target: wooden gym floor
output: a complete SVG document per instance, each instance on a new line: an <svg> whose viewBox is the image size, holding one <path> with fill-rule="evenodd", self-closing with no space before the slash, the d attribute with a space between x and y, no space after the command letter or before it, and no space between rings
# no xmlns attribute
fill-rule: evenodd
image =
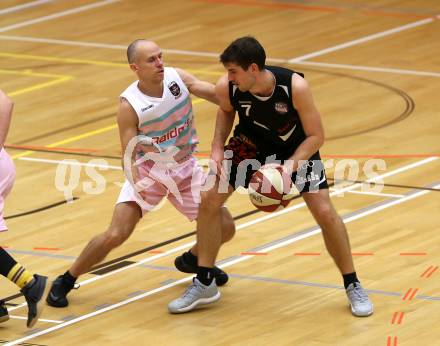
<svg viewBox="0 0 440 346"><path fill-rule="evenodd" d="M357 272L375 304L374 316L357 319L350 314L340 276L324 246L319 230L299 197L283 212L267 214L255 211L245 194L236 194L227 202L239 229L235 239L222 248L218 259L231 276L219 303L184 315L167 314L167 303L182 293L191 278L174 270L173 258L193 244L195 224L185 220L167 201L161 209L146 216L130 239L106 259L106 265L80 278L81 288L69 294L71 305L63 310L47 307L41 320L32 331L26 331L24 299L13 285L2 279L0 297L6 298L12 319L0 326L0 342L10 345L208 345L440 345L440 293L439 174L440 124L438 94L440 87L440 5L439 1L379 0L373 1L319 0L304 1L234 0L142 1L138 0L4 0L0 2L0 87L15 100L15 110L6 148L16 162L17 182L5 205L9 231L0 235L0 244L31 270L54 278L66 270L92 236L106 229L123 179L120 163L120 150L115 118L119 93L135 79L125 61L125 48L134 38L153 38L163 48L166 65L184 68L201 78L214 83L224 71L217 57L230 41L248 33L258 38L266 48L269 62L304 72L312 88L325 125L327 141L321 151L325 159L334 203L348 226ZM214 123L216 106L194 98L201 161L208 154ZM61 188L67 184L75 201L67 203ZM368 182L384 182L376 191ZM376 176L363 171L370 164Z"/></svg>

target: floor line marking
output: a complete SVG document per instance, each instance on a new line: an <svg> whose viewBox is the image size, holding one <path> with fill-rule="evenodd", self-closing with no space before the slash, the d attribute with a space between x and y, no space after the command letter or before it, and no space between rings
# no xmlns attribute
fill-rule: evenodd
<svg viewBox="0 0 440 346"><path fill-rule="evenodd" d="M303 55L298 57L292 58L288 60L289 63L293 63L324 55L330 53L367 42L380 38L384 37L407 30L424 25L434 22L435 18L427 18L418 21L401 26L373 34L363 37L330 47L311 53Z"/></svg>
<svg viewBox="0 0 440 346"><path fill-rule="evenodd" d="M161 258L190 247L195 244L195 240L191 242L187 243L173 249L168 250L161 254L144 259L138 262L105 274L101 276L88 279L80 283L80 285L85 285L109 276L145 263ZM285 209L281 211L272 213L244 223L237 226L237 230L239 230L270 219L286 213L306 206L305 201L294 206ZM394 175L430 162L437 160L437 158L429 158L407 165L406 165L392 171L377 176L373 178L369 179L370 182ZM359 184L355 184L341 190L342 191L348 191L351 189L357 188ZM408 199L408 197L397 200L397 204L402 203ZM312 235L320 233L320 229L315 230L310 233ZM420 195L431 192L427 190L422 190ZM299 239L305 238L303 233L301 234ZM356 219L355 216L347 222ZM329 195L334 195L337 193L332 193Z"/></svg>
<svg viewBox="0 0 440 346"><path fill-rule="evenodd" d="M40 318L39 321L40 322L54 323L59 324L65 322L63 321L47 319L44 319ZM10 315L8 316L13 319L27 320L27 317L22 316ZM11 310L9 307L8 310Z"/></svg>
<svg viewBox="0 0 440 346"><path fill-rule="evenodd" d="M32 91L42 89L54 85L72 80L75 77L66 75L60 75L45 73L37 73L30 70L25 70L21 71L17 70L10 70L0 69L0 74L6 74L26 76L44 78L53 78L53 80L45 82L39 83L14 91L7 93L11 97L23 94Z"/></svg>
<svg viewBox="0 0 440 346"><path fill-rule="evenodd" d="M6 344L6 346L16 345L20 343L34 338L38 336L47 334L70 325L106 312L128 304L135 301L165 290L185 282L192 280L192 274L191 276L178 280L168 284L143 293L136 296L102 308L91 313L86 314L71 320L47 329L42 330L29 336L24 337L13 341ZM392 206L402 203L407 200L419 197L430 192L430 191L420 191L408 195L404 198L397 200L393 200L389 203L379 206L344 219L345 224L357 219ZM263 250L268 252L319 233L315 230L287 240L274 245L270 244L259 248L259 252ZM241 256L243 257L233 258L219 266L223 268L252 258L255 256ZM149 259L162 257L168 253L175 252L177 248L166 251L164 254L156 255L139 262L145 263ZM410 298L410 300L414 297L418 289L415 289ZM114 271L116 272L134 265L138 265L138 263ZM189 244L184 244L178 248L184 247ZM87 281L94 281L93 279L85 280ZM409 290L405 296L405 297L409 294ZM191 241L191 245L195 243Z"/></svg>
<svg viewBox="0 0 440 346"><path fill-rule="evenodd" d="M340 69L346 69L360 71L376 72L385 73L389 73L409 75L423 76L430 77L435 77L440 78L440 73L437 72L412 70L392 68L380 67L376 67L357 65L344 64L330 63L319 62L305 61L299 61L292 64L311 66L324 67Z"/></svg>
<svg viewBox="0 0 440 346"><path fill-rule="evenodd" d="M376 67L356 65L328 63L323 62L301 61L290 62L286 59L278 58L267 58L267 62L284 64L305 65L333 68L373 72L412 75L432 77L440 77L440 73L431 71L422 71L402 69L381 67ZM100 48L109 49L126 50L126 45L109 44L90 42L51 39L22 36L0 35L0 40L6 40L28 42L32 42L73 46ZM188 56L209 57L218 59L219 53L169 49L161 49L166 54L171 54ZM86 63L104 66L122 67L127 65L126 64L101 61L87 60L67 58L58 58L59 60L63 60L65 62L70 61L70 63ZM4 54L8 54L12 57L13 53L2 53ZM212 74L218 75L218 72L212 72ZM57 59L54 57L45 57L48 58ZM36 57L41 59L44 57Z"/></svg>
<svg viewBox="0 0 440 346"><path fill-rule="evenodd" d="M54 164L60 164L76 166L91 167L106 169L122 170L121 166L108 165L102 164L82 163L72 159L57 160L45 159L37 158L22 157L17 160L28 161L45 163Z"/></svg>
<svg viewBox="0 0 440 346"><path fill-rule="evenodd" d="M380 196L396 198L400 198L404 197L404 195L398 194L392 194L373 192L362 191L358 191L352 190L354 191L346 191L349 193L356 194L369 195L376 196ZM339 189L330 188L329 190L338 192Z"/></svg>
<svg viewBox="0 0 440 346"><path fill-rule="evenodd" d="M427 278L430 278L434 273L435 272L437 271L438 267L436 267L438 266L434 267L432 271L427 275Z"/></svg>
<svg viewBox="0 0 440 346"><path fill-rule="evenodd" d="M49 20L85 11L91 9L121 1L119 0L104 0L102 1L93 3L86 5L81 6L67 10L55 13L45 16L36 18L19 23L14 24L1 28L0 29L0 33L32 25L38 23L44 22Z"/></svg>
<svg viewBox="0 0 440 346"><path fill-rule="evenodd" d="M52 2L54 1L52 0L35 0L37 1L33 1L19 5L14 6L7 8L1 9L0 11L0 15L3 15L9 13L20 11L20 10L29 8L37 6L41 4Z"/></svg>
<svg viewBox="0 0 440 346"><path fill-rule="evenodd" d="M78 140L90 137L95 135L104 133L113 130L117 128L117 124L112 124L114 125L111 125L94 130L75 136L47 145L48 148L56 147L78 141ZM30 155L34 153L34 151L26 151L26 152L18 154L11 156L13 160L14 159L22 158L22 157ZM203 99L197 99L192 102L193 105L206 101Z"/></svg>

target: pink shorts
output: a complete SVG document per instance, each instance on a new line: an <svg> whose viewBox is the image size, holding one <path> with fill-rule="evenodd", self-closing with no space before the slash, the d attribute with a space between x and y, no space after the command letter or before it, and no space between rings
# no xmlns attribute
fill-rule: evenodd
<svg viewBox="0 0 440 346"><path fill-rule="evenodd" d="M15 179L15 168L12 160L3 148L0 152L0 231L6 231L7 227L5 222L3 213L4 207L4 201L6 197L11 190Z"/></svg>
<svg viewBox="0 0 440 346"><path fill-rule="evenodd" d="M169 169L153 164L149 161L140 166L139 171L143 185L143 199L139 194L135 192L131 183L127 179L124 183L116 204L131 201L135 202L141 207L143 214L154 209L159 207L159 203L166 197L176 209L184 215L191 221L197 218L200 201L200 194L201 188L205 181L207 175L198 164L196 159L191 156L190 158L176 166Z"/></svg>

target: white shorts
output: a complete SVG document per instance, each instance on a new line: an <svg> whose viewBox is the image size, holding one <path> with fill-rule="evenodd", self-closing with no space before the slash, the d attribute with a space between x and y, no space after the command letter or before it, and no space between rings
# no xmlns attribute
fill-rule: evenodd
<svg viewBox="0 0 440 346"><path fill-rule="evenodd" d="M143 193L144 198L134 191L132 184L126 179L117 200L116 204L126 202L136 202L141 208L143 214L154 209L166 197L176 209L184 215L191 221L197 218L200 201L200 194L201 188L205 181L207 175L204 171L198 164L195 158L192 156L182 163L175 167L168 169L146 162L139 167L139 174L144 186Z"/></svg>

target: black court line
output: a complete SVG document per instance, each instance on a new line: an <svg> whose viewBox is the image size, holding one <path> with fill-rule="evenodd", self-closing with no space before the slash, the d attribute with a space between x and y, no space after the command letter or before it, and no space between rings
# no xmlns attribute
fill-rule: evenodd
<svg viewBox="0 0 440 346"><path fill-rule="evenodd" d="M97 265L91 268L87 273L102 275L102 273L98 270L100 269L128 259L146 252L157 249L164 246L195 235L196 231L190 232L160 243L144 248L112 260ZM235 221L261 212L257 209L249 211L233 217L234 222ZM424 190L431 190L440 191L436 189L422 187L400 186L403 188L408 188ZM297 195L291 200L295 200L301 198L301 195ZM366 183L363 181L348 181L355 183ZM328 187L333 187L335 183L330 183ZM389 184L384 184L387 186L394 186ZM109 271L105 271L105 273L112 271L110 269ZM327 178L329 180L333 180L335 179ZM114 270L121 267L119 267L112 269ZM132 264L129 263L125 265Z"/></svg>
<svg viewBox="0 0 440 346"><path fill-rule="evenodd" d="M328 75L341 77L355 80L366 83L372 84L383 88L393 92L399 96L404 100L406 106L402 113L382 124L377 125L371 128L357 130L342 135L338 135L326 138L327 141L332 140L354 136L365 133L371 132L391 125L401 121L408 117L413 111L415 107L415 104L412 98L402 90L387 84L374 80L355 76L338 72L333 72L301 66L299 70L311 71ZM76 129L82 126L92 124L96 122L114 117L116 113L113 113L102 116L86 121L77 124L54 130L25 139L18 142L15 144L24 144L34 140L48 137L55 134L59 134L66 131ZM291 64L280 64L280 66L284 66L291 67Z"/></svg>
<svg viewBox="0 0 440 346"><path fill-rule="evenodd" d="M18 145L26 143L28 143L31 141L46 138L53 135L70 130L76 129L85 125L88 125L93 124L101 120L109 119L110 118L115 118L116 120L116 111L113 113L98 117L73 125L57 129L54 129L48 132L32 137L17 142Z"/></svg>
<svg viewBox="0 0 440 346"><path fill-rule="evenodd" d="M3 219L10 219L28 215L33 214L38 212L47 210L67 203L71 201L69 200L70 201L62 200L64 201L54 203L40 208L25 212L9 216L8 216ZM80 198L74 197L73 197L72 201L78 200Z"/></svg>
<svg viewBox="0 0 440 346"><path fill-rule="evenodd" d="M116 159L121 159L121 156L107 155L102 155L89 153L79 152L70 151L56 150L51 150L50 148L46 149L36 148L29 149L31 148L19 148L13 145L6 145L4 146L6 149L13 150L23 151L44 152L54 154L61 154L78 156L91 157L101 158Z"/></svg>
<svg viewBox="0 0 440 346"><path fill-rule="evenodd" d="M121 261L114 264L90 273L92 274L99 275L103 275L110 272L129 265L136 263L137 262L131 261Z"/></svg>
<svg viewBox="0 0 440 346"><path fill-rule="evenodd" d="M144 253L164 246L178 241L187 238L196 234L196 231L193 231L182 235L168 240L136 251L128 254L100 264L92 267L87 273L91 273L96 270L113 264L130 258Z"/></svg>
<svg viewBox="0 0 440 346"><path fill-rule="evenodd" d="M182 235L148 247L139 250L92 267L87 273L98 275L101 275L131 264L135 262L125 260L144 253L150 251L195 235L197 231L193 231ZM440 190L426 187L416 187L404 185L388 184L384 184L384 186L388 186L404 188L408 188L433 191L440 191ZM255 209L241 214L235 217L233 217L234 221L253 215L260 212L258 209ZM20 293L4 298L3 301L7 302L22 296L23 294ZM365 181L351 180L342 180L354 183L366 183ZM341 181L326 177L327 179L336 182ZM301 195L297 195L291 200L301 198ZM330 183L328 187L333 187L336 183ZM60 201L57 205L62 204ZM110 266L107 271L107 266ZM39 208L43 210L46 208ZM121 265L117 263L122 262ZM99 270L103 268L106 269Z"/></svg>
<svg viewBox="0 0 440 346"><path fill-rule="evenodd" d="M134 252L120 257L109 261L95 266L90 269L87 273L92 273L98 269L102 268L127 259L135 256L161 247L178 241L192 236L196 234L196 231L193 231L182 235L168 240L151 246ZM260 213L261 211L257 209L252 210L233 217L234 222L235 221L257 213ZM298 195L291 199L294 200L301 198L301 195ZM329 187L331 187L335 184L329 184Z"/></svg>
<svg viewBox="0 0 440 346"><path fill-rule="evenodd" d="M136 251L128 254L100 264L92 267L87 273L93 273L91 274L101 275L119 268L130 264L135 262L129 261L124 261L130 258L161 247L195 235L197 231L193 231L182 235L168 240ZM233 218L235 220L237 220L261 212L257 209L243 213ZM5 303L6 302L13 300L22 296L23 294L19 293L2 299ZM108 266L112 266L110 270L107 271L106 268L101 271L99 269L103 268ZM118 262L123 262L126 263L120 266L117 266ZM301 197L299 196L295 196L294 199ZM114 267L113 264L117 264Z"/></svg>
<svg viewBox="0 0 440 346"><path fill-rule="evenodd" d="M88 272L94 274L93 272L99 269L127 259L144 253L164 246L181 240L192 236L196 234L196 231L193 231L182 235L165 241L145 248L136 251L120 257L95 266L91 268ZM261 212L257 209L243 213L233 218L235 221L248 216ZM294 200L295 199L301 196L295 196Z"/></svg>
<svg viewBox="0 0 440 346"><path fill-rule="evenodd" d="M114 259L97 265L92 267L87 273L99 275L103 274L134 263L134 262L127 263L120 266L113 266L113 265L149 251L157 249L164 246L190 237L196 234L196 231L193 231L182 235L148 247L144 248L120 257ZM261 212L259 209L255 209L236 216L232 218L235 221ZM19 292L18 294L1 299L6 302L17 298L23 295ZM113 269L109 270L100 271L99 269L103 268L111 265ZM301 198L301 195L297 195L291 200L295 200ZM329 184L329 187L331 187L335 184Z"/></svg>
<svg viewBox="0 0 440 346"><path fill-rule="evenodd" d="M16 294L5 298L3 299L2 297L2 301L4 301L6 305L8 305L7 302L13 300L22 296L22 293L18 293ZM19 304L14 305L16 306Z"/></svg>
<svg viewBox="0 0 440 346"><path fill-rule="evenodd" d="M360 180L355 180L339 179L335 179L327 177L327 180L330 180L335 182L347 182L354 183L369 184L382 185L388 187L392 187L408 189L421 190L436 191L440 191L440 189L436 188L423 187L417 186L405 185L395 184L391 184L387 183L381 184L373 182L372 183Z"/></svg>
<svg viewBox="0 0 440 346"><path fill-rule="evenodd" d="M361 82L367 83L381 87L390 91L401 97L405 103L405 108L399 115L388 120L381 124L375 125L373 127L362 129L355 129L354 131L339 135L336 135L328 137L324 140L328 141L350 137L372 132L384 128L402 121L408 117L412 114L415 108L415 102L406 92L402 90L387 84L372 79L355 76L339 72L331 72L318 69L311 68L300 66L299 70L311 71L344 78L352 79ZM280 66L285 65L287 64L281 64Z"/></svg>
<svg viewBox="0 0 440 346"><path fill-rule="evenodd" d="M130 299L126 299L110 305L106 304L101 308L92 313L86 314L69 321L70 323L66 322L50 328L43 330L38 336L44 335L56 330L66 327L70 324L76 323L95 316L115 309L154 294L176 286L192 278L187 276L186 278L178 280L173 280L166 284L148 291L136 292L136 295L130 294ZM320 226L316 226L311 228L300 231L259 246L250 250L261 250L272 247L274 244L294 239L300 235L303 235ZM345 215L340 215L344 221L352 216L363 214L365 211L377 209L377 207L390 205L395 202L391 199L388 199L388 201L384 201L367 206ZM317 285L309 282L297 281L280 280L274 279L283 284L289 283L292 284L297 284L327 288L328 287L343 290L343 286L329 285L324 286L320 284ZM367 290L367 292L389 295L397 297L401 297L403 293L395 292L389 292L377 290ZM233 262L237 256L233 256L220 262L225 264ZM440 297L430 297L423 296L422 299L439 300ZM408 192L406 196L410 196L420 194L420 190L416 192ZM267 279L263 277L253 277L260 281L267 281ZM437 183L439 182L431 184L431 186L439 184ZM148 265L144 265L145 267L149 267Z"/></svg>
<svg viewBox="0 0 440 346"><path fill-rule="evenodd" d="M83 153L67 151L62 151L56 150L56 151L48 149L49 150L41 149L23 149L12 147L14 146L5 145L5 148L13 150L19 150L23 151L24 150L28 151L31 150L37 152L43 152L59 154L63 154L77 156L92 157L101 158L116 159L121 160L122 158L121 156L109 155L103 155L87 153ZM435 191L440 191L440 189L430 188L418 186L397 184L383 183L382 185L388 187L392 187L408 189L413 189ZM369 182L358 180L336 179L327 177L327 180L338 182L349 182L354 183L371 184Z"/></svg>

